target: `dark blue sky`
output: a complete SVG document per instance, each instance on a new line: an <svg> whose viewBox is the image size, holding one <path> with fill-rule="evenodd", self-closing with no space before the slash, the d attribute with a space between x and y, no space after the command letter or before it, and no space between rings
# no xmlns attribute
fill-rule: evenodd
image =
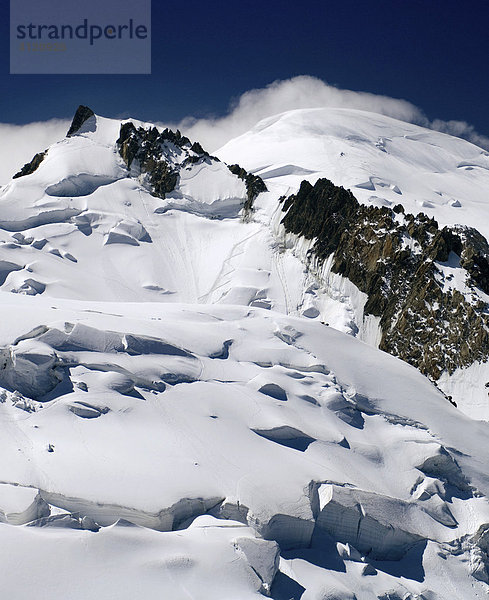
<svg viewBox="0 0 489 600"><path fill-rule="evenodd" d="M56 117L71 117L78 103L87 104L100 114L108 116L132 116L147 120L177 120L187 115L202 116L224 113L231 100L250 88L261 87L275 80L303 74L312 75L343 88L383 94L406 99L421 107L430 118L457 119L469 121L483 134L489 135L489 1L417 0L387 0L357 1L309 0L303 2L264 0L237 1L233 0L153 0L153 50L152 75L110 76L34 76L8 75L8 4L3 0L1 22L2 31L0 122L22 123Z"/></svg>

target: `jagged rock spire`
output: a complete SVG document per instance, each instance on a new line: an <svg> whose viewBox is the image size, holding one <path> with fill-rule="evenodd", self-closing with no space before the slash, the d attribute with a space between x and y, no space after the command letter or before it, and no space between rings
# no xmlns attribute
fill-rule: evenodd
<svg viewBox="0 0 489 600"><path fill-rule="evenodd" d="M78 131L81 127L90 117L95 116L94 112L88 107L81 104L77 109L66 137L69 137Z"/></svg>

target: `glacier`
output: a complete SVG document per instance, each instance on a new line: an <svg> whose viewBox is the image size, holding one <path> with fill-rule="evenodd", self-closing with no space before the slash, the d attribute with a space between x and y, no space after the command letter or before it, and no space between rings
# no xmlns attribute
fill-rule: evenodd
<svg viewBox="0 0 489 600"><path fill-rule="evenodd" d="M489 401L480 391L489 375L486 362L444 376L437 387L414 367L378 349L379 322L363 314L367 296L328 264L313 266L308 260L313 241L285 232L280 197L296 193L303 179L313 184L323 176L352 191L361 204L390 207L400 203L413 214L423 211L442 225L465 224L489 235L485 211L489 173L488 153L467 142L378 115L350 109L314 109L288 112L264 121L210 156L199 146L135 120L116 121L87 113L68 136L49 148L28 174L15 178L0 190L0 450L0 551L4 595L22 600L35 595L42 599L125 598L327 600L486 598L489 587ZM261 178L266 186L249 209L246 181L226 166L236 164ZM125 161L119 140L126 123L142 131L133 161ZM151 178L160 160L174 188L156 195ZM447 393L457 396L458 408L447 400Z"/></svg>

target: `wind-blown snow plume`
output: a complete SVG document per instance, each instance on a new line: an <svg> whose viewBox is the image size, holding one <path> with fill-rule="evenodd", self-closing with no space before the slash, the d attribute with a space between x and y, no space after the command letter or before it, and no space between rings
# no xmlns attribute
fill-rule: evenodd
<svg viewBox="0 0 489 600"><path fill-rule="evenodd" d="M370 93L339 89L312 76L300 76L285 80L276 81L264 88L247 91L235 102L231 105L229 113L222 117L198 119L189 116L176 125L191 138L200 140L210 151L215 150L231 139L247 131L262 119L277 114L293 109L330 107L335 108L353 108L378 113L404 121L427 125L427 118L419 108L407 101Z"/></svg>
<svg viewBox="0 0 489 600"><path fill-rule="evenodd" d="M489 149L489 137L486 136L479 133L475 130L474 126L464 121L453 120L445 121L439 119L435 119L429 124L430 128L447 134L465 139L485 149Z"/></svg>
<svg viewBox="0 0 489 600"><path fill-rule="evenodd" d="M187 117L173 127L178 127L191 138L197 139L211 151L216 150L231 139L246 132L262 119L290 110L306 108L349 108L363 110L388 116L403 121L420 125L464 139L489 150L489 137L479 134L473 126L463 121L452 120L446 121L438 119L430 121L421 109L408 101L370 93L340 89L313 76L298 76L291 79L276 81L264 88L247 91L231 104L228 114L222 117L217 117L198 119Z"/></svg>

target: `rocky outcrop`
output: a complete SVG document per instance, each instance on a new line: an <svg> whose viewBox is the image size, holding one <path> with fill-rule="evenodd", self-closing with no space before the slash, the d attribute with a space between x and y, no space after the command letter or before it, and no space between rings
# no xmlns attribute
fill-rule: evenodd
<svg viewBox="0 0 489 600"><path fill-rule="evenodd" d="M351 192L325 179L319 179L314 186L304 180L297 194L281 199L285 214L282 223L286 231L315 241L309 253L309 260L320 264L332 257L332 271L346 277L368 296L363 313L379 317L382 331L380 348L410 363L436 381L445 370L451 374L459 367L467 366L476 361L485 362L489 356L489 320L485 298L489 291L489 245L483 236L474 229L460 226L440 228L435 220L422 213L417 215L405 214L402 205L391 208L360 205Z"/></svg>
<svg viewBox="0 0 489 600"><path fill-rule="evenodd" d="M75 114L66 137L70 137L74 134L79 131L83 124L90 118L95 116L92 110L86 106L80 105ZM43 161L47 153L47 150L36 154L31 161L25 164L20 171L13 176L13 179L19 178L34 173Z"/></svg>
<svg viewBox="0 0 489 600"><path fill-rule="evenodd" d="M168 128L160 132L154 127L147 129L141 127L137 128L132 122L125 122L121 127L117 145L121 156L128 169L140 174L146 174L153 195L164 199L166 195L174 191L178 184L180 170L202 162L210 164L221 162L217 158L208 154L198 142L192 142L178 130L174 132ZM244 205L245 211L251 209L254 201L258 194L268 189L261 178L249 173L237 165L230 165L229 169L232 173L245 182L247 191L247 200Z"/></svg>
<svg viewBox="0 0 489 600"><path fill-rule="evenodd" d="M45 152L37 153L30 162L25 164L20 171L16 173L13 177L13 179L19 178L24 176L29 175L35 172L44 159L46 154L47 154L47 150L43 151Z"/></svg>
<svg viewBox="0 0 489 600"><path fill-rule="evenodd" d="M248 172L237 164L228 165L229 170L245 182L247 191L247 200L244 206L245 210L251 210L255 199L260 193L268 191L264 181L258 176Z"/></svg>
<svg viewBox="0 0 489 600"><path fill-rule="evenodd" d="M170 130L166 129L161 133L154 127L150 129L136 128L132 122L127 122L121 126L119 138L117 142L120 154L129 170L137 160L141 173L147 173L154 195L161 198L165 198L166 194L174 190L178 181L178 171L167 161L163 150L165 143L170 143L180 148L186 145L190 148L190 141L178 132L174 133Z"/></svg>
<svg viewBox="0 0 489 600"><path fill-rule="evenodd" d="M80 105L77 110L74 116L70 127L67 134L67 138L71 136L78 131L87 120L95 116L94 112L87 106Z"/></svg>

